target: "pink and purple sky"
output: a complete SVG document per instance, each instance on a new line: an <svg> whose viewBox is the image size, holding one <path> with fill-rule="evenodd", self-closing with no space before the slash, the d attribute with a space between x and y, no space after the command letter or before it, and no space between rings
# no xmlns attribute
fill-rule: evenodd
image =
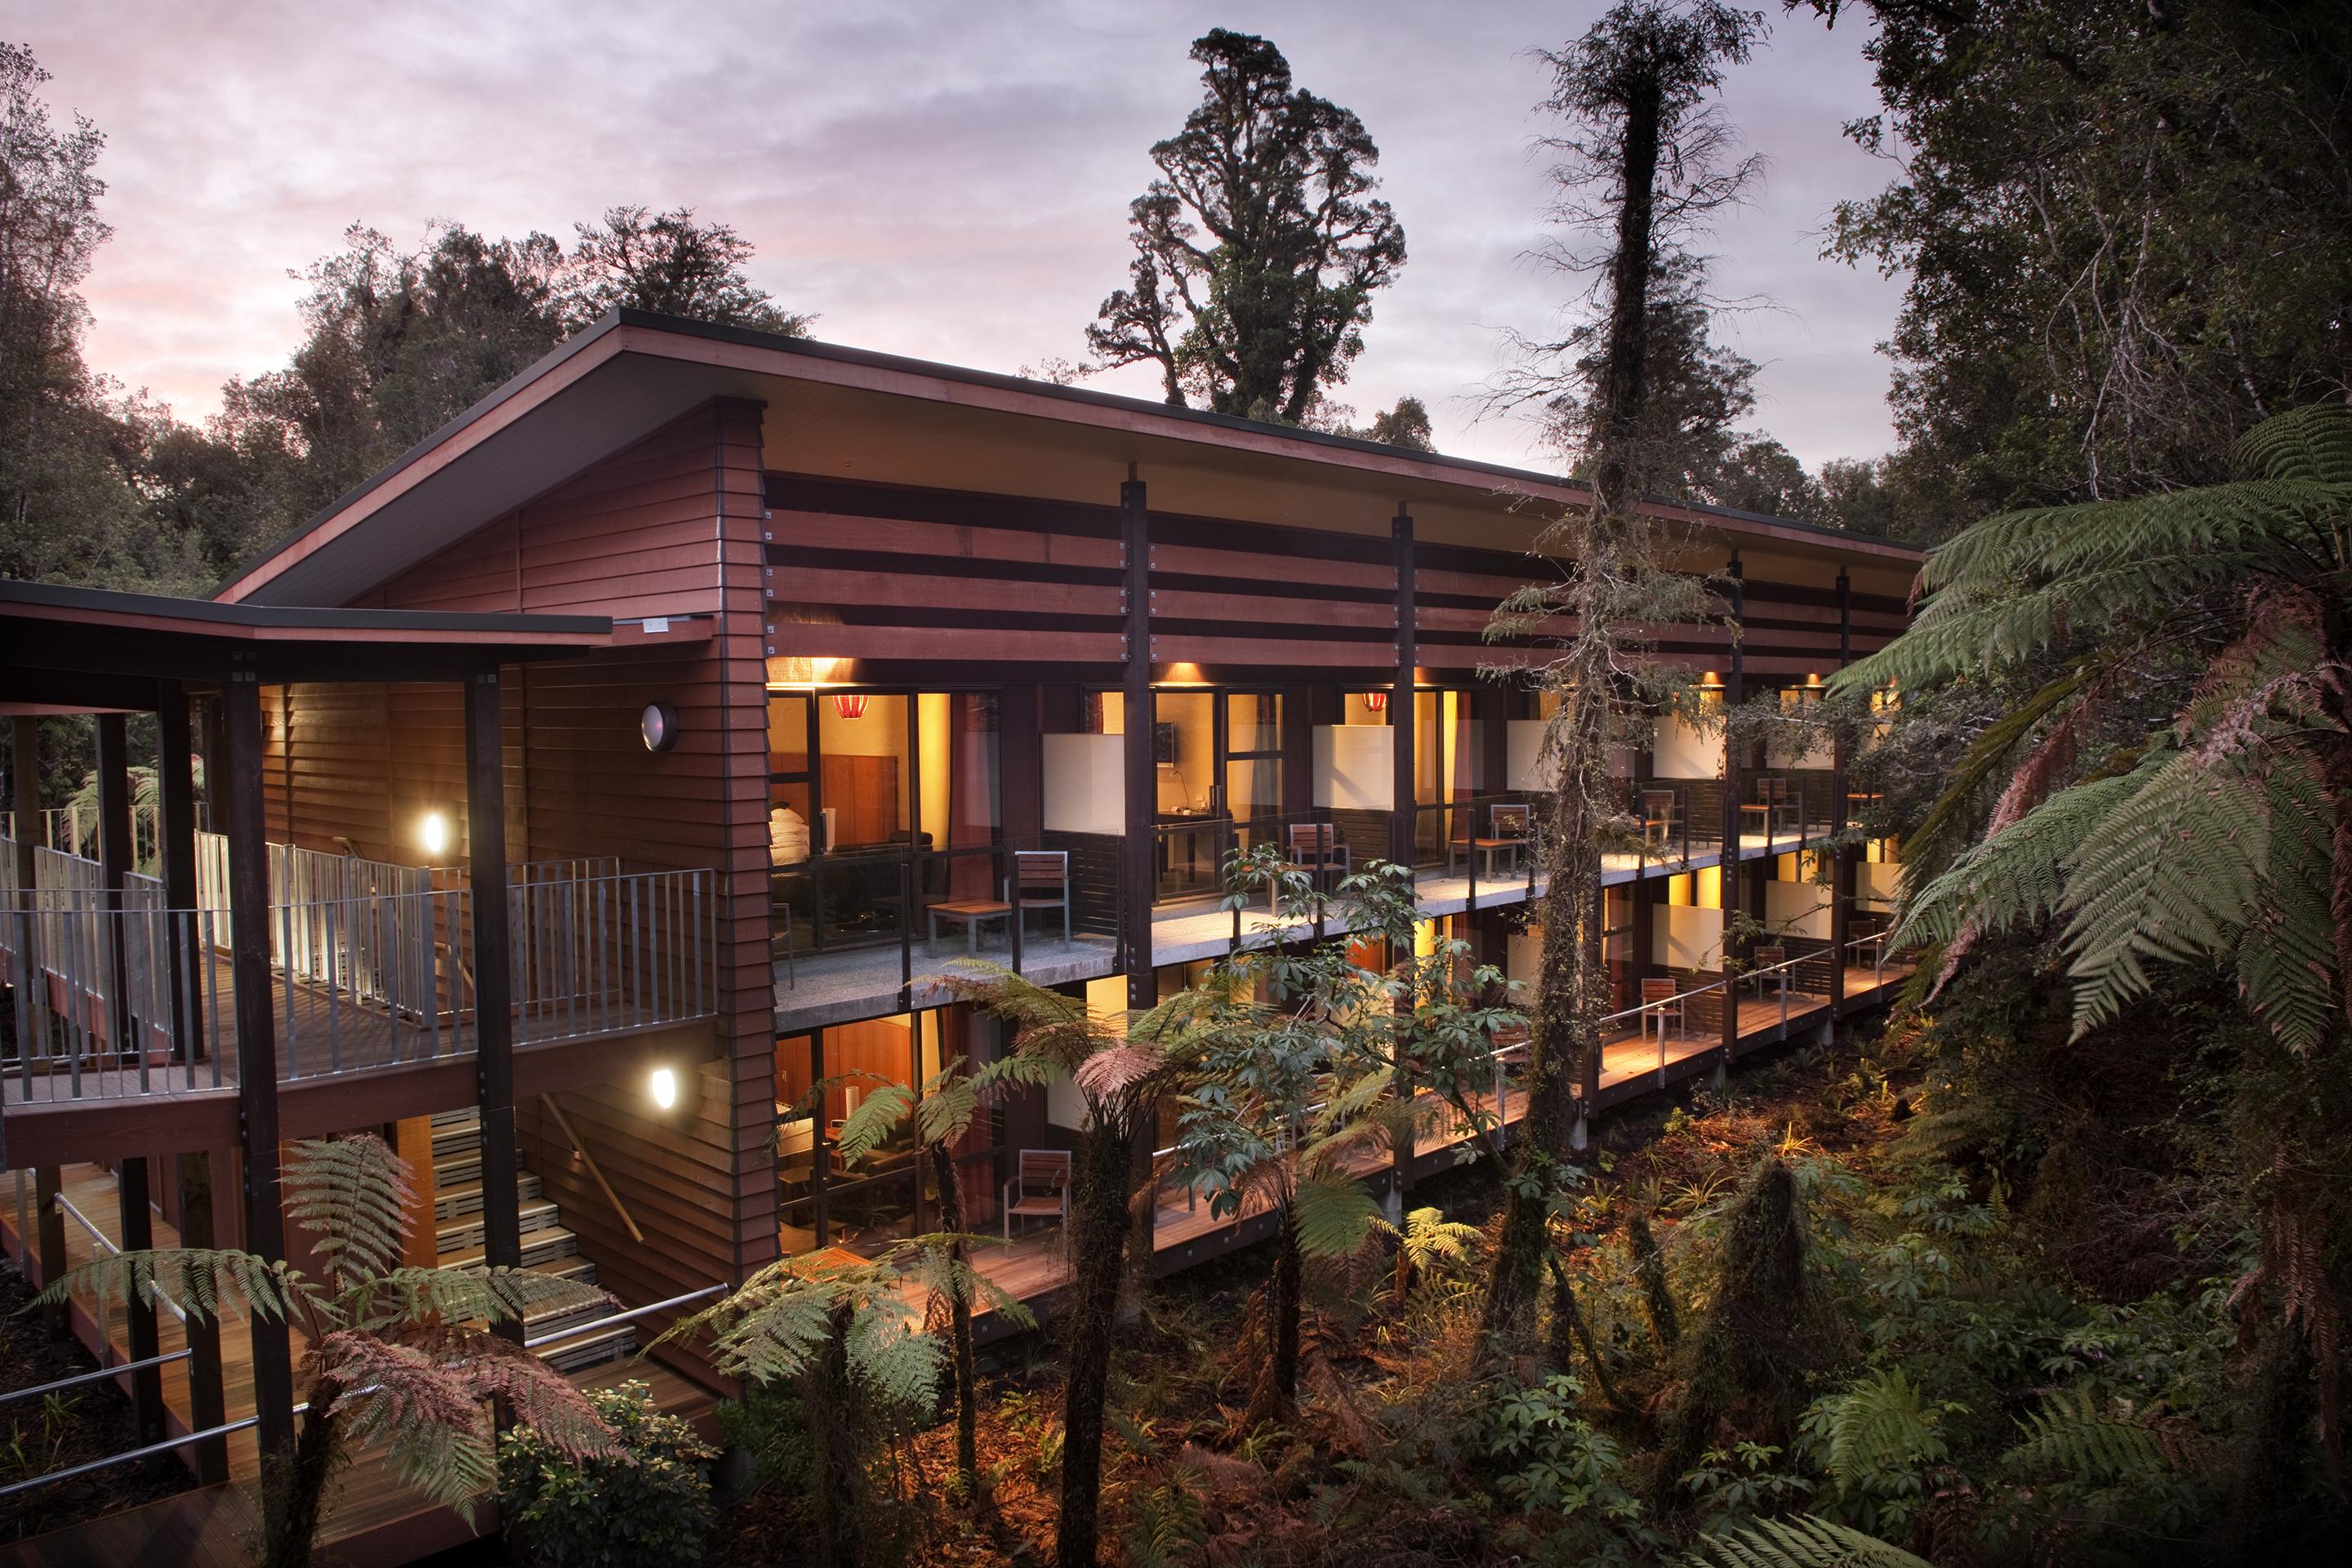
<svg viewBox="0 0 2352 1568"><path fill-rule="evenodd" d="M1569 40L1605 0L1201 4L1097 0L851 0L833 5L467 0L42 0L8 28L53 72L52 110L88 113L107 134L105 216L117 230L89 283L94 365L197 419L215 411L222 380L278 366L299 337L289 273L331 249L354 219L411 243L444 216L491 234L556 233L613 204L685 205L733 224L759 247L753 277L829 341L995 370L1082 355L1084 326L1125 272L1125 206L1150 177L1148 145L1176 130L1199 94L1188 42L1213 25L1264 33L1284 48L1302 86L1356 110L1381 147L1384 191L1406 227L1411 259L1377 311L1342 401L1367 416L1411 392L1430 404L1443 450L1512 463L1537 459L1527 426L1477 417L1473 396L1503 361L1502 330L1553 331L1569 285L1525 258L1542 236L1545 68L1524 51ZM1773 43L1728 83L1726 107L1772 166L1753 206L1730 216L1712 240L1719 293L1774 301L1722 324L1727 341L1763 365L1758 421L1807 461L1880 454L1890 445L1886 362L1874 351L1895 320L1900 284L1817 258L1832 205L1881 188L1890 171L1842 139L1841 123L1878 109L1853 19L1833 31L1771 7ZM1094 384L1150 397L1156 378L1136 368Z"/></svg>

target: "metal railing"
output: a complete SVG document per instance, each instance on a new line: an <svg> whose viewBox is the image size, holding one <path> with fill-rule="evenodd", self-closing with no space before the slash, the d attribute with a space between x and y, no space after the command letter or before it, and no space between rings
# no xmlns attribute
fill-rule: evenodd
<svg viewBox="0 0 2352 1568"><path fill-rule="evenodd" d="M224 1087L236 1058L236 977L227 910L201 897L196 909L168 909L154 878L130 875L115 907L93 863L43 849L31 892L13 887L13 854L0 855L8 906L0 911L0 962L26 999L30 1030L13 1033L0 1068L22 1100L109 1098ZM283 896L266 911L278 1077L288 1081L469 1054L478 1043L474 893L467 887L433 886L434 872L300 850L272 855L273 885ZM508 891L512 1015L519 1041L559 1040L713 1016L718 1009L716 877L708 869L577 875L610 862L537 863Z"/></svg>

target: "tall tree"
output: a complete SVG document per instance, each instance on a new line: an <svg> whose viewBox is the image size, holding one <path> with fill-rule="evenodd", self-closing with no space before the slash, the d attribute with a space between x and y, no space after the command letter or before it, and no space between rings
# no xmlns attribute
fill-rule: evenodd
<svg viewBox="0 0 2352 1568"><path fill-rule="evenodd" d="M1657 707L1687 705L1687 679L1644 657L1640 627L1705 618L1702 586L1662 569L1652 524L1633 509L1665 450L1652 396L1653 284L1676 274L1665 258L1709 214L1738 196L1754 164L1727 157L1736 138L1709 101L1727 65L1745 60L1762 31L1761 16L1709 1L1621 0L1578 41L1548 58L1556 72L1550 108L1568 121L1559 137L1561 212L1600 227L1607 238L1592 250L1559 249L1562 262L1598 275L1599 354L1590 373L1592 506L1555 524L1550 539L1570 560L1559 580L1530 586L1504 603L1495 630L1538 633L1564 613L1576 627L1539 675L1559 702L1543 740L1543 757L1559 770L1542 846L1550 878L1543 906L1544 939L1528 1068L1528 1135L1518 1143L1482 1322L1491 1342L1519 1343L1530 1333L1546 1269L1550 1209L1569 1176L1578 1081L1598 1058L1610 994L1600 935L1601 858L1623 816L1608 773L1610 752Z"/></svg>
<svg viewBox="0 0 2352 1568"><path fill-rule="evenodd" d="M1173 407L1194 399L1221 413L1303 424L1324 391L1345 381L1349 363L1360 353L1373 294L1391 281L1405 259L1404 233L1386 201L1371 197L1379 151L1355 113L1293 85L1291 68L1278 48L1264 38L1218 28L1195 40L1191 51L1208 91L1179 133L1150 150L1160 174L1130 206L1130 284L1107 298L1087 337L1097 366L1156 363Z"/></svg>
<svg viewBox="0 0 2352 1568"><path fill-rule="evenodd" d="M577 329L614 308L631 308L793 336L806 336L813 316L784 311L744 271L756 250L726 222L697 223L693 210L683 206L650 216L646 207L624 205L608 209L600 223L574 225L579 237L572 258L563 306L568 325Z"/></svg>
<svg viewBox="0 0 2352 1568"><path fill-rule="evenodd" d="M1906 278L1905 303L1890 342L1908 530L1933 542L1988 512L2210 482L2225 476L2231 440L2263 419L2352 383L2352 7L2283 0L1803 0L1832 22L1861 11L1875 25L1865 47L1885 110L1848 128L1864 148L1901 156L1886 190L1837 209L1831 254Z"/></svg>

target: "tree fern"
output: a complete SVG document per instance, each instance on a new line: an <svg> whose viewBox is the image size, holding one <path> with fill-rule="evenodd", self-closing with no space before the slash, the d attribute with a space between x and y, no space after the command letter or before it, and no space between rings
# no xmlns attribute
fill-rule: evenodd
<svg viewBox="0 0 2352 1568"><path fill-rule="evenodd" d="M281 1321L290 1310L294 1276L289 1266L235 1249L134 1249L96 1258L69 1269L49 1284L37 1299L39 1304L57 1305L79 1296L101 1309L121 1304L157 1288L198 1321L218 1321L226 1286L264 1317Z"/></svg>
<svg viewBox="0 0 2352 1568"><path fill-rule="evenodd" d="M1291 1197L1298 1248L1306 1257L1330 1259L1349 1257L1363 1248L1380 1215L1379 1204L1360 1179L1340 1173L1319 1173L1299 1183Z"/></svg>
<svg viewBox="0 0 2352 1568"><path fill-rule="evenodd" d="M1678 1560L1682 1568L1931 1568L1926 1560L1860 1531L1826 1520L1797 1517L1784 1520L1761 1520L1702 1538Z"/></svg>

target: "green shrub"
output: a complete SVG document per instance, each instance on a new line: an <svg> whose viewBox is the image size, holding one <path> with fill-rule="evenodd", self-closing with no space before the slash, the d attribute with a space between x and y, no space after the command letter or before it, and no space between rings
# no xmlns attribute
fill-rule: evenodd
<svg viewBox="0 0 2352 1568"><path fill-rule="evenodd" d="M718 1453L699 1440L689 1423L656 1412L646 1383L633 1381L588 1394L597 1412L619 1437L614 1452L582 1462L567 1458L526 1427L516 1427L499 1439L501 1500L509 1537L519 1562L542 1568L684 1568L701 1562L703 1540L714 1520L706 1466Z"/></svg>

